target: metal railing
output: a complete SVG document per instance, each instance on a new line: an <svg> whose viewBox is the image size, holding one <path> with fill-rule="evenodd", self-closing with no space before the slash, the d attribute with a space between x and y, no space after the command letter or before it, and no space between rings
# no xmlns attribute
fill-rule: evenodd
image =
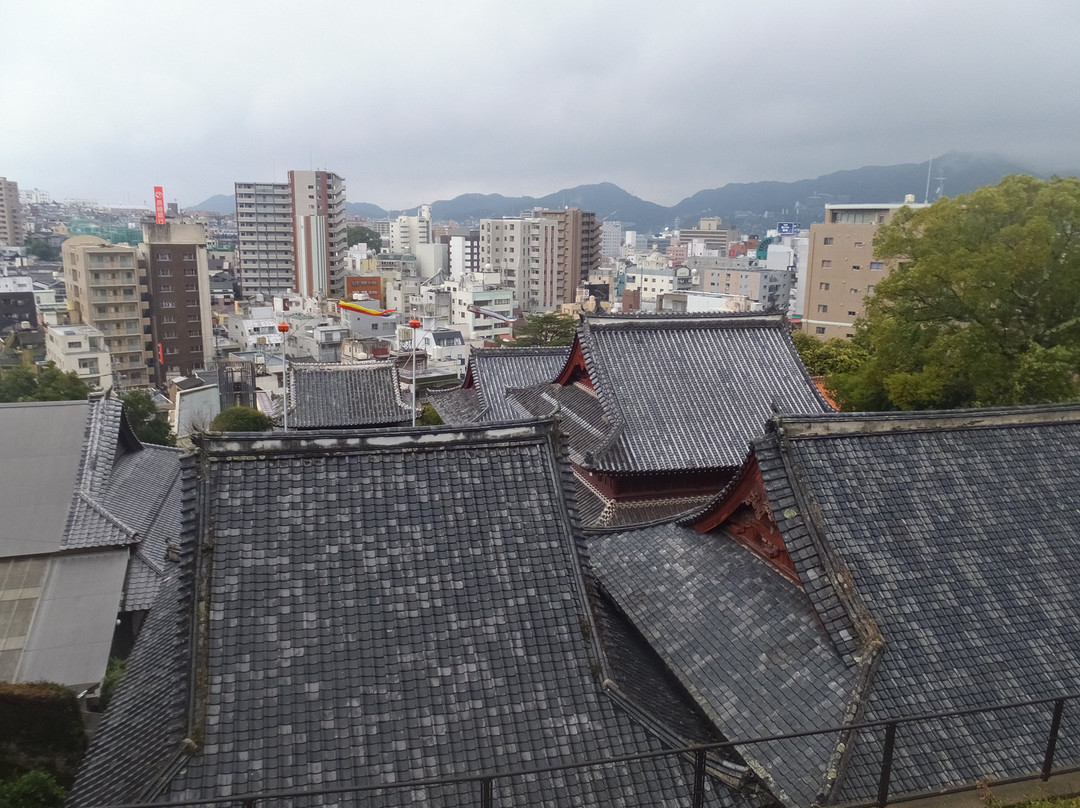
<svg viewBox="0 0 1080 808"><path fill-rule="evenodd" d="M878 728L885 730L881 758L876 799L857 803L839 803L848 808L882 808L890 804L975 790L986 784L980 780L963 785L902 794L894 797L890 794L897 730L900 726L1002 712L1022 708L1052 705L1041 768L1026 774L991 781L990 786L1037 780L1047 781L1051 776L1080 771L1080 765L1055 769L1054 765L1061 724L1067 702L1080 698L1080 693L945 712L921 714L812 730L580 761L549 766L493 771L374 784L266 791L177 802L150 802L96 807L101 808L165 808L169 806L235 806L255 808L273 801L345 795L357 797L373 793L468 785L478 789L480 808L495 808L495 782L534 778L541 775L659 759L670 759L675 766L693 759L693 779L688 788L692 808L703 808L707 792L708 753L765 743Z"/></svg>

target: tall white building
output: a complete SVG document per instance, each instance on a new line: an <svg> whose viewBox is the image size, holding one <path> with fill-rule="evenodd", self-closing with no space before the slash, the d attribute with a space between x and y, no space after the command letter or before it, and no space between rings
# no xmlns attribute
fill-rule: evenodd
<svg viewBox="0 0 1080 808"><path fill-rule="evenodd" d="M411 216L401 215L390 223L390 253L404 253L416 255L420 245L430 244L435 241L431 217L431 205L422 205L418 216Z"/></svg>
<svg viewBox="0 0 1080 808"><path fill-rule="evenodd" d="M623 224L618 221L605 221L601 223L601 252L604 258L617 258L622 257L622 251L624 240L624 235Z"/></svg>

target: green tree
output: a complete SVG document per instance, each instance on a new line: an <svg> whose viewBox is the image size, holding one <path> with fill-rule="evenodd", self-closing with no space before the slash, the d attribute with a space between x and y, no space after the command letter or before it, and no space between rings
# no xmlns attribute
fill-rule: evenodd
<svg viewBox="0 0 1080 808"><path fill-rule="evenodd" d="M577 320L574 316L553 312L525 317L514 326L514 343L509 343L520 347L541 346L559 346L573 344Z"/></svg>
<svg viewBox="0 0 1080 808"><path fill-rule="evenodd" d="M367 245L368 249L378 253L381 248L381 238L375 231L363 226L356 226L347 228L347 243L350 247L356 244L363 243Z"/></svg>
<svg viewBox="0 0 1080 808"><path fill-rule="evenodd" d="M89 386L79 378L75 371L62 372L53 362L49 362L41 371L37 379L37 388L30 397L32 401L85 400L89 394L90 390Z"/></svg>
<svg viewBox="0 0 1080 808"><path fill-rule="evenodd" d="M901 208L890 223L879 228L874 241L876 255L896 266L868 300L866 318L856 324L855 345L865 350L868 357L855 368L832 372L825 381L847 409L914 409L1006 405L1072 400L1080 398L1080 179L1068 178L1046 181L1014 174L999 183L953 199L943 199L924 209Z"/></svg>
<svg viewBox="0 0 1080 808"><path fill-rule="evenodd" d="M22 365L0 370L0 403L7 403L30 400L36 391L38 384L37 375L30 369Z"/></svg>
<svg viewBox="0 0 1080 808"><path fill-rule="evenodd" d="M44 261L59 261L61 257L61 252L59 247L55 246L46 240L36 238L32 238L26 243L25 250L27 254L39 258Z"/></svg>
<svg viewBox="0 0 1080 808"><path fill-rule="evenodd" d="M825 376L830 374L855 370L866 361L867 355L863 348L849 340L834 338L827 340L821 340L800 330L792 330L792 338L799 355L811 376Z"/></svg>
<svg viewBox="0 0 1080 808"><path fill-rule="evenodd" d="M151 395L148 391L140 389L132 389L118 395L123 404L125 416L134 433L142 442L156 445L175 446L176 438L172 431L166 416L158 411Z"/></svg>
<svg viewBox="0 0 1080 808"><path fill-rule="evenodd" d="M238 405L223 410L214 418L210 425L211 430L217 432L260 432L269 430L273 425L270 417L256 409Z"/></svg>
<svg viewBox="0 0 1080 808"><path fill-rule="evenodd" d="M66 800L66 791L50 773L39 770L33 770L0 784L0 808L63 808Z"/></svg>

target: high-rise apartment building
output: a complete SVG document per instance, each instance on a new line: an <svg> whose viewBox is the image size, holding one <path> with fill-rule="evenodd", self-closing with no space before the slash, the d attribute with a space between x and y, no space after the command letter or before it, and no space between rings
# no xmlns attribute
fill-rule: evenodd
<svg viewBox="0 0 1080 808"><path fill-rule="evenodd" d="M826 205L826 222L811 224L810 232L803 328L810 334L825 340L834 337L849 338L854 335L854 321L865 313L865 298L873 293L876 285L889 273L885 263L874 255L873 242L877 227L889 221L898 209L905 206L915 208L925 207L909 195L907 202L886 204L848 204Z"/></svg>
<svg viewBox="0 0 1080 808"><path fill-rule="evenodd" d="M344 294L347 246L346 205L344 180L336 174L324 171L289 171L289 182L292 204L296 266L297 291L304 297L340 297Z"/></svg>
<svg viewBox="0 0 1080 808"><path fill-rule="evenodd" d="M449 234L439 236L439 241L448 247L448 275L453 278L460 278L463 274L480 272L483 265L480 258L480 232L472 229L467 235L461 234Z"/></svg>
<svg viewBox="0 0 1080 808"><path fill-rule="evenodd" d="M25 242L25 226L23 212L17 183L0 176L0 245L15 246L22 246Z"/></svg>
<svg viewBox="0 0 1080 808"><path fill-rule="evenodd" d="M523 310L531 312L550 311L559 305L558 262L558 223L552 219L538 218L486 219L481 221L479 252L481 269L499 273L502 286L514 290L514 296Z"/></svg>
<svg viewBox="0 0 1080 808"><path fill-rule="evenodd" d="M594 213L576 208L566 208L562 210L534 210L532 218L543 218L556 222L557 228L556 263L556 293L557 305L575 301L578 287L586 283L590 274L599 266L602 256L601 226Z"/></svg>
<svg viewBox="0 0 1080 808"><path fill-rule="evenodd" d="M153 348L156 355L152 373L154 384L163 388L168 380L178 375L186 376L206 367L206 362L213 357L214 346L210 288L205 226L199 223L168 219L163 225L150 221L142 223L143 241L140 248L149 294L149 315Z"/></svg>
<svg viewBox="0 0 1080 808"><path fill-rule="evenodd" d="M344 180L336 174L324 171L290 171L288 183L239 182L235 184L238 236L238 277L243 294L249 298L261 293L265 297L293 292L312 297L343 295L346 269L347 235L345 216L346 201Z"/></svg>
<svg viewBox="0 0 1080 808"><path fill-rule="evenodd" d="M65 241L61 248L68 309L73 312L73 320L95 326L102 334L111 357L114 387L146 387L149 383L148 365L152 360L151 329L148 304L149 294L139 265L137 248L126 244L114 245L103 239L92 236L76 236Z"/></svg>

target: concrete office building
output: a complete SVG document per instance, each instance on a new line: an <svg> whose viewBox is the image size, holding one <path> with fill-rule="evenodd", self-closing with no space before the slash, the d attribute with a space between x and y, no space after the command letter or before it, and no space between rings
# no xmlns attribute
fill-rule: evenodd
<svg viewBox="0 0 1080 808"><path fill-rule="evenodd" d="M823 339L835 337L848 338L854 336L854 321L865 313L865 298L873 293L876 286L888 273L885 263L874 255L873 240L878 226L888 222L900 207L922 208L926 205L916 203L910 194L905 202L886 204L839 204L826 206L826 222L811 224L803 328L809 333Z"/></svg>

